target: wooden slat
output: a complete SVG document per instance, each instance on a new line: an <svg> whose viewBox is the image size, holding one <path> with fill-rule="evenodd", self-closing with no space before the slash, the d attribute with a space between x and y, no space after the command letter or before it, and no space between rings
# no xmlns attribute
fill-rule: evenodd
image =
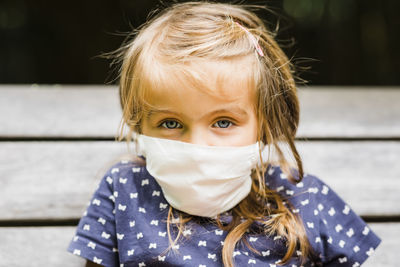
<svg viewBox="0 0 400 267"><path fill-rule="evenodd" d="M368 137L372 138L393 137L400 137L400 105L398 104L400 100L400 88L387 88L383 87L379 88L351 87L312 87L308 89L300 88L299 95L301 106L301 116L300 125L298 133L298 137Z"/></svg>
<svg viewBox="0 0 400 267"><path fill-rule="evenodd" d="M112 137L116 135L121 115L119 104L117 86L111 86L32 86L10 86L2 85L0 89L0 136L16 136L87 137ZM400 88L370 88L344 87L313 87L299 89L301 108L301 120L298 137L400 137L400 106L398 102L400 98Z"/></svg>
<svg viewBox="0 0 400 267"><path fill-rule="evenodd" d="M62 219L79 218L96 187L108 163L116 156L126 151L126 143L103 142L0 142L0 164L1 168L0 185L0 220L23 219ZM328 183L361 215L400 215L400 196L399 192L400 184L400 167L398 160L400 153L400 142L298 142L299 149L304 158L306 171L316 175Z"/></svg>
<svg viewBox="0 0 400 267"><path fill-rule="evenodd" d="M61 266L84 267L84 260L67 252L66 249L75 232L75 227L0 227L0 234L1 238L0 240L1 262L2 266L27 266L34 267L51 266L56 267ZM400 223L386 223L382 224L370 224L371 228L384 240L375 253L363 266L368 267L393 267L398 266L398 261L397 254L400 248Z"/></svg>
<svg viewBox="0 0 400 267"><path fill-rule="evenodd" d="M114 137L117 133L117 129L121 118L121 114L117 87L113 86L40 86L0 86L0 93L0 136L22 137L27 136L44 137L48 136L53 137Z"/></svg>
<svg viewBox="0 0 400 267"><path fill-rule="evenodd" d="M60 267L68 266L75 267L84 267L86 261L82 258L72 254L66 251L69 243L73 237L75 232L75 227L0 227L0 244L1 266L20 266L41 267L45 266Z"/></svg>
<svg viewBox="0 0 400 267"><path fill-rule="evenodd" d="M305 167L305 171L316 175L338 191L339 195L343 197L359 214L366 215L400 215L400 173L400 165L398 164L400 155L400 142L384 142L380 141L372 142L335 142L298 142L298 147L303 159Z"/></svg>
<svg viewBox="0 0 400 267"><path fill-rule="evenodd" d="M0 142L0 164L1 168L0 187L0 219L36 219L59 218L76 218L80 216L91 195L97 186L99 180L106 170L105 169L117 155L124 153L126 149L125 143L101 141L100 142Z"/></svg>

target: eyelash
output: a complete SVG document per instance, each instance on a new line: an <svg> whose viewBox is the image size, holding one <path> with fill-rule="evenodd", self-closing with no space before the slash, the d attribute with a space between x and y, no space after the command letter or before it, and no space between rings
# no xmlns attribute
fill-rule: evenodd
<svg viewBox="0 0 400 267"><path fill-rule="evenodd" d="M170 130L183 128L181 124L178 121L174 120L166 120L162 121L159 125L159 127L164 128ZM168 122L173 122L179 125L179 127L177 127L171 128L167 127L167 123L170 123Z"/></svg>
<svg viewBox="0 0 400 267"><path fill-rule="evenodd" d="M161 122L158 127L163 128L169 130L180 129L184 127L178 121L174 120L165 120ZM211 126L213 127L222 129L226 129L236 125L235 123L228 119L221 119L217 121ZM228 123L228 126L224 127L218 126L218 122L219 124L221 122ZM176 127L168 127L167 124L172 122L178 125L174 126Z"/></svg>
<svg viewBox="0 0 400 267"><path fill-rule="evenodd" d="M216 121L213 125L213 127L224 129L226 129L230 127L235 125L231 120L227 119L223 119ZM224 127L218 127L214 126L216 125L220 122L228 122L228 125L230 126Z"/></svg>

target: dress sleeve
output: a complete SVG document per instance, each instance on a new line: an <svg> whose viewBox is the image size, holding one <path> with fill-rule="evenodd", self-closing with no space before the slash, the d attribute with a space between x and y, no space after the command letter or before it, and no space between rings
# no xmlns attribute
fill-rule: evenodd
<svg viewBox="0 0 400 267"><path fill-rule="evenodd" d="M319 255L323 263L323 266L350 266L355 267L359 266L371 256L381 240L353 210L327 185L317 178L315 179L318 186L318 194L315 189L316 207L313 213L319 215L319 239L313 240L319 242L321 255Z"/></svg>
<svg viewBox="0 0 400 267"><path fill-rule="evenodd" d="M67 250L72 253L87 259L95 263L105 266L119 266L118 259L115 219L115 215L113 196L113 186L114 174L117 168L113 167L107 172L102 179L97 189L94 193L86 210L81 218L77 227L76 233L69 245Z"/></svg>

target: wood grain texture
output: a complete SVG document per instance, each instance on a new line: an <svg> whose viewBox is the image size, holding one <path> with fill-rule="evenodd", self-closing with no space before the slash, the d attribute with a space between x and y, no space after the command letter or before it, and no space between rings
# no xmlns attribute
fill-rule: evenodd
<svg viewBox="0 0 400 267"><path fill-rule="evenodd" d="M0 90L0 136L75 137L113 137L117 134L117 130L121 117L117 86L28 86L11 86L1 85ZM306 88L300 87L299 92L301 107L301 118L298 137L400 137L400 88L371 88L349 87L316 87Z"/></svg>
<svg viewBox="0 0 400 267"><path fill-rule="evenodd" d="M321 87L299 88L299 95L301 107L300 126L298 132L298 137L368 137L372 138L393 137L400 137L400 88L348 87Z"/></svg>
<svg viewBox="0 0 400 267"><path fill-rule="evenodd" d="M0 142L0 211L0 220L21 219L68 219L80 217L106 169L117 156L127 152L126 143L99 141L97 142ZM298 146L304 160L306 172L317 175L328 184L361 215L400 215L400 176L400 166L398 162L400 151L400 142L376 142L298 142Z"/></svg>
<svg viewBox="0 0 400 267"><path fill-rule="evenodd" d="M0 219L38 219L61 218L79 218L107 167L118 155L123 154L126 149L125 143L99 141L99 142L0 142L0 166L2 166L0 173L0 210L4 211L0 217Z"/></svg>
<svg viewBox="0 0 400 267"><path fill-rule="evenodd" d="M1 266L17 267L22 266L38 267L47 266L57 267L59 266L84 267L84 260L77 256L68 253L66 249L75 232L75 227L0 227L0 244ZM370 224L371 229L381 237L383 241L374 254L366 262L363 266L368 267L393 267L398 266L398 261L397 254L400 248L400 223L386 223L384 224Z"/></svg>
<svg viewBox="0 0 400 267"><path fill-rule="evenodd" d="M117 87L113 86L30 86L0 86L0 126L0 136L22 137L26 136L45 137L114 137L117 133L118 126L121 118L121 114ZM2 115L7 113L7 117Z"/></svg>
<svg viewBox="0 0 400 267"><path fill-rule="evenodd" d="M384 142L380 141L356 142L317 142L297 142L299 151L303 159L305 171L319 177L329 185L335 189L341 197L349 203L359 214L376 216L383 215L391 216L394 215L400 215L400 176L400 167L398 163L400 158L400 142Z"/></svg>
<svg viewBox="0 0 400 267"><path fill-rule="evenodd" d="M82 258L67 252L67 248L75 233L75 227L0 227L0 256L1 254L0 266L15 267L25 266L34 267L52 266L53 267L63 267L67 266L76 267L84 267L86 261Z"/></svg>

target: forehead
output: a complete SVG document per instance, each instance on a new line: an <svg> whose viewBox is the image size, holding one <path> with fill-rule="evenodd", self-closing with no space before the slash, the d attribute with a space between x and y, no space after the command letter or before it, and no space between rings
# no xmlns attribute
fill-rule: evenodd
<svg viewBox="0 0 400 267"><path fill-rule="evenodd" d="M189 63L179 65L159 66L152 73L152 77L149 77L145 95L146 101L152 102L159 97L164 98L174 97L183 98L192 96L197 98L199 94L205 94L218 99L222 99L229 102L236 101L241 98L253 97L255 93L255 84L251 62L246 58L241 60L207 61L193 61Z"/></svg>

